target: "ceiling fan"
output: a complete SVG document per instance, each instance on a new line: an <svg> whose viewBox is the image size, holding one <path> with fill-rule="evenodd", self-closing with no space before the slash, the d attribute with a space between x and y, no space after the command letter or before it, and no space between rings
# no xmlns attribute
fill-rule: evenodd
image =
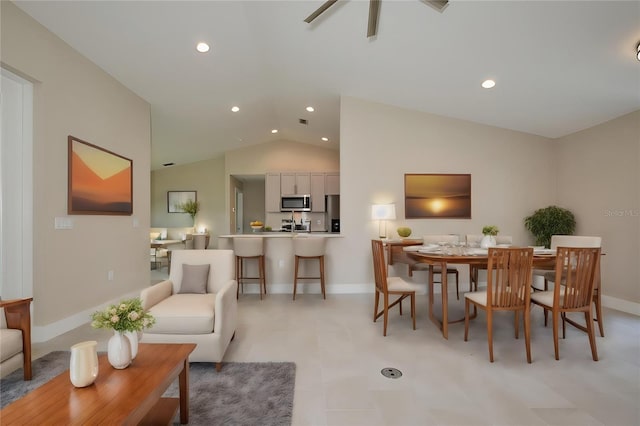
<svg viewBox="0 0 640 426"><path fill-rule="evenodd" d="M368 26L367 33L367 37L375 36L376 34L379 15L379 11L381 0L370 0ZM304 22L310 23L339 0L329 0L324 3L315 11L304 20ZM440 12L444 10L448 4L448 0L420 0L423 2L431 6Z"/></svg>

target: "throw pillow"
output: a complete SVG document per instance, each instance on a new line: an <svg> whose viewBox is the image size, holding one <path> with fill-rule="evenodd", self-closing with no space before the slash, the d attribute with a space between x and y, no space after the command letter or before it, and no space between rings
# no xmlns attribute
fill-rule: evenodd
<svg viewBox="0 0 640 426"><path fill-rule="evenodd" d="M186 293L201 294L207 293L207 285L210 266L209 264L199 265L195 265L183 264L183 271L182 282L178 293L182 294Z"/></svg>

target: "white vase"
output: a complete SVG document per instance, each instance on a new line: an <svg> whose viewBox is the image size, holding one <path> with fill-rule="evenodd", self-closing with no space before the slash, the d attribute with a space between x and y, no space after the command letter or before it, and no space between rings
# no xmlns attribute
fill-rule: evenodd
<svg viewBox="0 0 640 426"><path fill-rule="evenodd" d="M480 243L480 247L483 248L495 247L496 245L496 240L495 236L489 235L485 235L482 239Z"/></svg>
<svg viewBox="0 0 640 426"><path fill-rule="evenodd" d="M70 382L76 387L85 387L91 385L97 377L98 373L97 341L86 341L73 345L71 348L70 365Z"/></svg>
<svg viewBox="0 0 640 426"><path fill-rule="evenodd" d="M132 360L131 353L131 346L129 338L125 336L124 332L114 331L114 335L109 340L107 350L109 363L116 369L122 369L126 368L130 365Z"/></svg>
<svg viewBox="0 0 640 426"><path fill-rule="evenodd" d="M141 338L141 332L133 331L128 331L124 333L126 334L125 335L129 340L131 348L131 357L132 361L136 358L138 350L138 343Z"/></svg>

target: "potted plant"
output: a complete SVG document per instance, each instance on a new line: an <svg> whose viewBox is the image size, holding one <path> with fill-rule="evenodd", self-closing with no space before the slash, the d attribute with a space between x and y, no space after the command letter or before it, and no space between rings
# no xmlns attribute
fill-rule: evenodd
<svg viewBox="0 0 640 426"><path fill-rule="evenodd" d="M480 247L483 248L493 247L496 246L496 240L495 236L499 233L499 228L494 225L488 225L483 227L482 232L484 236L480 243Z"/></svg>
<svg viewBox="0 0 640 426"><path fill-rule="evenodd" d="M575 231L576 222L573 213L566 209L556 206L550 206L548 207L536 210L533 214L524 219L525 228L531 232L535 238L536 245L543 245L547 248L550 248L551 235L572 235Z"/></svg>
<svg viewBox="0 0 640 426"><path fill-rule="evenodd" d="M194 228L195 226L195 217L200 209L200 205L198 201L192 200L190 199L185 202L178 205L178 207L191 216L193 223Z"/></svg>

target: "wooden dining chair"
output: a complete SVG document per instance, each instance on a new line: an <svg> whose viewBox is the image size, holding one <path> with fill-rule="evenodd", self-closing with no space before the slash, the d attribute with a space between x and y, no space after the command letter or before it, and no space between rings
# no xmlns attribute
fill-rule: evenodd
<svg viewBox="0 0 640 426"><path fill-rule="evenodd" d="M465 293L465 329L464 340L467 341L468 335L471 304L486 312L488 348L490 362L494 362L493 349L493 312L498 311L514 311L514 318L515 338L518 339L519 329L519 313L523 312L526 354L528 363L531 363L529 302L531 290L531 275L533 259L533 248L489 248L488 253L487 276L487 290Z"/></svg>
<svg viewBox="0 0 640 426"><path fill-rule="evenodd" d="M551 239L551 248L556 250L558 246L571 247L601 247L603 238L595 236L578 236L554 235ZM604 324L601 303L601 280L600 261L596 271L596 281L594 285L593 303L596 315L592 319L598 323L600 335L604 338ZM544 289L546 292L549 288L549 283L555 283L555 271L543 270L534 270L534 275L542 275L544 279ZM548 321L547 311L545 311L545 327Z"/></svg>
<svg viewBox="0 0 640 426"><path fill-rule="evenodd" d="M423 236L423 245L444 243L447 244L459 244L459 235L441 234L443 235L427 235ZM409 274L411 277L413 270L428 270L429 267L433 268L433 274L440 276L440 281L435 281L434 277L434 283L442 283L442 271L440 266L435 266L422 263L413 263L409 265ZM457 268L453 267L447 267L446 270L447 275L455 275L456 293L457 300L459 300L459 272Z"/></svg>
<svg viewBox="0 0 640 426"><path fill-rule="evenodd" d="M415 308L415 292L420 289L419 285L408 282L399 277L389 277L387 274L387 264L385 261L385 252L382 240L372 240L372 250L375 284L375 297L373 321L375 322L382 315L384 319L383 330L383 336L386 336L389 310L398 304L400 315L402 315L402 302L405 298L410 297L411 305L411 314L414 330L416 329ZM383 300L383 306L381 311L378 310L381 295ZM392 299L396 294L398 298L389 304L390 295Z"/></svg>
<svg viewBox="0 0 640 426"><path fill-rule="evenodd" d="M470 275L469 281L470 291L478 291L479 271L482 270L486 270L486 266L480 265L470 265L469 269ZM467 247L479 247L482 240L484 236L483 234L466 234L465 239ZM513 242L512 236L499 235L495 237L496 239L496 244L499 245L510 246Z"/></svg>
<svg viewBox="0 0 640 426"><path fill-rule="evenodd" d="M558 247L556 256L555 277L555 283L562 283L562 285L555 285L553 290L534 292L531 296L531 302L540 306L546 311L551 312L553 329L555 359L559 361L558 334L558 322L562 317L563 339L565 335L567 322L588 334L593 360L597 362L598 358L592 315L593 294L601 249L597 247ZM566 314L575 312L583 312L585 317L585 326L568 319Z"/></svg>

